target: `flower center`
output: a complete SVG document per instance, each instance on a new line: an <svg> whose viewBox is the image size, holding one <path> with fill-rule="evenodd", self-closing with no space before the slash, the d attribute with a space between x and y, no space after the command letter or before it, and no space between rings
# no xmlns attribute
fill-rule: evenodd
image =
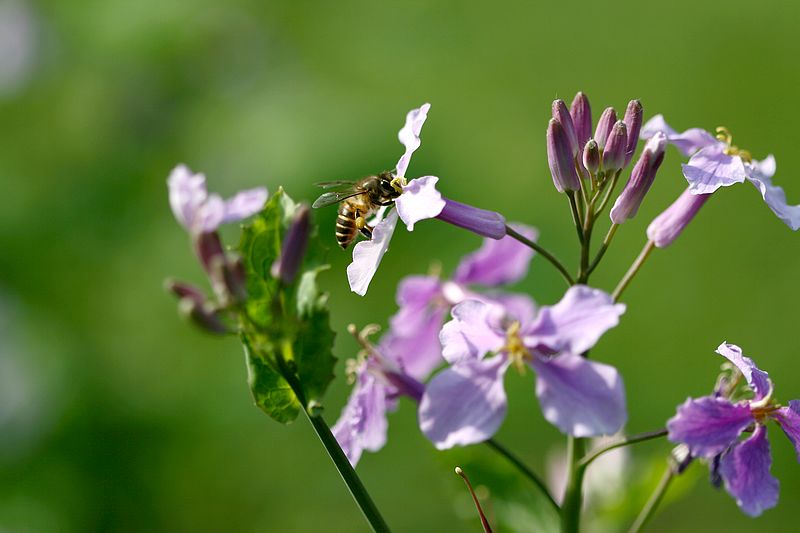
<svg viewBox="0 0 800 533"><path fill-rule="evenodd" d="M750 163L752 160L752 156L749 151L741 149L737 146L732 144L732 133L726 128L721 126L721 127L716 128L716 138L727 145L723 152L728 155L740 157L743 161Z"/></svg>
<svg viewBox="0 0 800 533"><path fill-rule="evenodd" d="M403 176L396 176L391 180L390 185L399 193L397 194L402 194L404 188L407 184L407 179Z"/></svg>
<svg viewBox="0 0 800 533"><path fill-rule="evenodd" d="M506 339L506 343L502 350L507 353L512 364L520 374L524 374L526 366L525 361L531 360L532 356L524 344L520 335L520 323L515 320L507 330Z"/></svg>

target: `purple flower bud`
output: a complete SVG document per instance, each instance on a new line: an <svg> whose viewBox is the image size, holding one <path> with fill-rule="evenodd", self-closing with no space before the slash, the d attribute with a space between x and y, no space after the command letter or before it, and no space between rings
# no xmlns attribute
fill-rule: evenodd
<svg viewBox="0 0 800 533"><path fill-rule="evenodd" d="M310 212L308 206L302 204L297 210L294 218L284 238L280 255L271 268L271 273L273 277L288 285L294 280L304 258L308 242L310 230Z"/></svg>
<svg viewBox="0 0 800 533"><path fill-rule="evenodd" d="M218 233L215 231L197 234L194 239L194 244L197 255L207 273L212 274L212 263L216 257L224 257L225 253Z"/></svg>
<svg viewBox="0 0 800 533"><path fill-rule="evenodd" d="M191 321L200 328L210 333L219 334L229 333L230 329L225 325L220 316L218 311L216 311L210 303L200 303L189 297L181 299L179 303L179 310L180 314Z"/></svg>
<svg viewBox="0 0 800 533"><path fill-rule="evenodd" d="M571 105L570 112L572 119L575 132L579 146L584 146L587 141L591 138L592 132L592 118L589 100L583 92L578 92L575 97Z"/></svg>
<svg viewBox="0 0 800 533"><path fill-rule="evenodd" d="M676 201L657 217L651 223L647 229L647 237L659 248L664 248L670 245L680 234L710 197L712 193L706 194L692 194L687 188Z"/></svg>
<svg viewBox="0 0 800 533"><path fill-rule="evenodd" d="M606 144L607 139L613 127L617 120L615 109L609 107L604 110L596 127L594 138L598 145L599 149L603 150Z"/></svg>
<svg viewBox="0 0 800 533"><path fill-rule="evenodd" d="M547 145L548 161L551 173L555 186L559 192L570 191L575 191L580 189L580 181L575 166L574 154L572 150L566 133L561 123L554 119L549 120L547 132Z"/></svg>
<svg viewBox="0 0 800 533"><path fill-rule="evenodd" d="M164 284L165 289L175 295L179 299L189 298L201 304L205 302L207 298L205 294L200 289L193 285L183 282L171 279L167 279Z"/></svg>
<svg viewBox="0 0 800 533"><path fill-rule="evenodd" d="M580 148L570 113L563 100L558 99L553 101L552 106L552 118L559 122L562 126L567 138L573 157L579 154L579 150Z"/></svg>
<svg viewBox="0 0 800 533"><path fill-rule="evenodd" d="M608 137L603 153L602 164L604 171L610 172L614 172L623 168L625 161L625 152L628 140L627 131L625 123L621 121L617 121L614 125L611 132Z"/></svg>
<svg viewBox="0 0 800 533"><path fill-rule="evenodd" d="M506 226L505 219L501 214L491 211L481 209L454 201L445 198L445 206L436 218L457 226L468 230L482 236L494 239L502 239L506 234Z"/></svg>
<svg viewBox="0 0 800 533"><path fill-rule="evenodd" d="M639 100L631 100L628 104L623 120L626 125L628 134L628 141L626 149L625 162L624 167L629 164L636 149L637 144L642 123L643 113L643 109Z"/></svg>
<svg viewBox="0 0 800 533"><path fill-rule="evenodd" d="M590 139L586 144L583 151L583 165L590 173L595 174L598 170L600 166L600 154L598 146L594 139Z"/></svg>
<svg viewBox="0 0 800 533"><path fill-rule="evenodd" d="M635 216L644 198L652 184L664 157L664 153L667 142L666 136L661 131L648 141L640 157L632 171L630 179L616 201L610 213L611 220L616 224L620 224Z"/></svg>

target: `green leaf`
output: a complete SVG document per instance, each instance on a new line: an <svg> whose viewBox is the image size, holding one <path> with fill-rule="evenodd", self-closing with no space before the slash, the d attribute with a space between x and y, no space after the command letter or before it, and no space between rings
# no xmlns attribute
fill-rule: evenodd
<svg viewBox="0 0 800 533"><path fill-rule="evenodd" d="M244 342L246 361L248 372L248 382L255 404L276 421L285 424L292 422L298 415L302 406L296 395L284 377L279 373L259 355L253 353L246 342Z"/></svg>

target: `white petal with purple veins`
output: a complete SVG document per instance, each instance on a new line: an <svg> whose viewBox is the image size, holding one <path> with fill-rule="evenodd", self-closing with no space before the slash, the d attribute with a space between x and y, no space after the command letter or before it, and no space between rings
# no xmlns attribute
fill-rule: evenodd
<svg viewBox="0 0 800 533"><path fill-rule="evenodd" d="M414 225L417 221L433 218L440 214L445 205L445 201L435 186L439 178L434 176L426 176L412 180L404 187L403 192L395 201L396 210L409 231L413 231Z"/></svg>
<svg viewBox="0 0 800 533"><path fill-rule="evenodd" d="M738 156L727 155L724 151L724 145L718 144L703 149L694 155L687 163L682 165L683 173L689 184L690 191L694 194L706 194L711 193L722 187L744 182L747 176L742 159Z"/></svg>
<svg viewBox="0 0 800 533"><path fill-rule="evenodd" d="M427 114L430 108L430 104L426 103L417 109L412 109L407 115L405 124L398 134L398 138L405 148L405 152L396 165L396 171L398 176L405 176L409 162L414 151L419 148L421 142L419 137L423 125L427 117Z"/></svg>
<svg viewBox="0 0 800 533"><path fill-rule="evenodd" d="M435 445L438 449L447 449L457 445L467 445L485 441L493 436L501 425L506 413L506 396L502 379L510 363L501 355L489 359L458 364L446 369L438 374L428 383L419 408L419 421L421 430Z"/></svg>
<svg viewBox="0 0 800 533"><path fill-rule="evenodd" d="M391 238L396 226L398 218L397 214L394 210L373 228L372 239L361 241L355 245L353 252L353 261L347 268L348 280L352 291L362 296L366 294L369 285L376 272L384 254L388 249Z"/></svg>

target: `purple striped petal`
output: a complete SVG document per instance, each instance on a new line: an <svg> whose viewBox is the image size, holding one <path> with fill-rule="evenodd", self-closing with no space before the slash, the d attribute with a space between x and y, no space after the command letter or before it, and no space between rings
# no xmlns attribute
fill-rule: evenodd
<svg viewBox="0 0 800 533"><path fill-rule="evenodd" d="M775 173L776 166L774 157L771 155L762 161L753 161L750 165L746 165L747 178L760 192L764 200L770 208L778 217L782 221L794 231L800 230L800 205L792 205L788 204L784 190L780 187L772 184L772 177Z"/></svg>
<svg viewBox="0 0 800 533"><path fill-rule="evenodd" d="M695 399L688 398L685 403L678 407L676 415L667 422L668 438L674 442L686 444L693 455L710 458L722 452L737 441L739 436L754 420L747 404L733 404L726 399L708 396Z"/></svg>
<svg viewBox="0 0 800 533"><path fill-rule="evenodd" d="M730 452L723 456L720 463L720 473L725 483L725 488L734 498L743 512L752 517L758 516L765 510L773 507L778 503L779 489L779 482L770 474L771 462L771 456L766 427L758 426L751 437L732 448Z"/></svg>
<svg viewBox="0 0 800 533"><path fill-rule="evenodd" d="M682 165L683 174L689 184L690 191L694 194L711 194L719 188L728 186L746 181L746 174L744 164L740 157L728 155L724 152L724 145L720 143L704 148L695 154L687 163Z"/></svg>
<svg viewBox="0 0 800 533"><path fill-rule="evenodd" d="M347 268L348 281L352 291L362 296L366 294L369 285L376 272L384 254L388 249L390 240L395 229L398 218L397 212L393 210L373 228L372 239L361 241L355 245L353 252L353 261Z"/></svg>
<svg viewBox="0 0 800 533"><path fill-rule="evenodd" d="M800 463L800 400L792 400L787 407L783 407L778 410L775 416L776 420L795 447L798 460Z"/></svg>
<svg viewBox="0 0 800 533"><path fill-rule="evenodd" d="M445 207L445 201L435 186L440 178L433 176L426 176L412 180L403 188L403 192L395 201L396 210L400 217L407 226L408 231L412 231L416 222L438 216Z"/></svg>
<svg viewBox="0 0 800 533"><path fill-rule="evenodd" d="M755 400L760 400L771 393L773 386L767 372L760 370L755 364L751 358L744 356L742 350L739 346L724 342L717 348L716 352L726 358L738 368L745 378L748 384L755 394Z"/></svg>
<svg viewBox="0 0 800 533"><path fill-rule="evenodd" d="M553 306L542 308L534 324L524 333L526 346L532 349L541 349L552 352L564 351L579 354L591 348L607 330L617 325L620 317L625 311L625 304L615 304L611 296L601 290L582 285L577 285L568 289L562 299Z"/></svg>
<svg viewBox="0 0 800 533"><path fill-rule="evenodd" d="M523 279L527 273L529 263L535 252L530 248L509 236L497 240L489 238L484 239L483 244L480 249L464 257L460 263L454 276L454 281L464 284L477 284L491 287L513 283ZM519 224L510 224L513 229L534 242L538 237L538 232L535 228Z"/></svg>
<svg viewBox="0 0 800 533"><path fill-rule="evenodd" d="M435 445L438 449L447 449L457 445L467 445L485 441L493 436L501 425L506 413L506 396L503 384L503 377L510 363L502 356L497 356L481 361L471 361L455 365L437 374L428 384L419 406L419 422L421 430Z"/></svg>
<svg viewBox="0 0 800 533"><path fill-rule="evenodd" d="M421 144L420 137L420 133L430 108L430 104L426 103L419 108L410 110L407 115L405 124L398 134L398 138L405 148L405 152L396 165L396 170L397 176L405 176L413 152L417 150Z"/></svg>
<svg viewBox="0 0 800 533"><path fill-rule="evenodd" d="M565 354L548 359L535 358L532 365L537 374L536 391L545 419L567 434L578 437L609 435L618 431L627 421L624 386L621 377L614 367L586 359L578 355Z"/></svg>

